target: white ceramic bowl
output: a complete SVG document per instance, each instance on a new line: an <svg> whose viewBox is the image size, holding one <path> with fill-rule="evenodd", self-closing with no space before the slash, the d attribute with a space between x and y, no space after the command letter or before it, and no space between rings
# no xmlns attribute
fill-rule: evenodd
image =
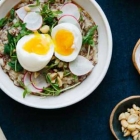
<svg viewBox="0 0 140 140"><path fill-rule="evenodd" d="M73 0L85 9L90 15L94 20L98 26L99 40L98 39L99 44L98 47L99 51L98 56L98 63L91 74L90 75L82 84L75 88L64 93L57 97L48 97L43 99L39 97L35 96L28 96L24 99L23 100L22 94L23 90L20 88L16 87L6 74L5 74L1 68L0 69L0 86L3 91L9 96L15 100L25 105L32 107L44 109L52 109L65 107L73 104L83 99L93 92L101 82L103 79L108 69L110 62L112 54L112 36L109 24L106 17L104 13L100 7L95 0ZM0 10L0 18L4 17L12 7L16 5L20 0L5 0L5 2L1 5Z"/></svg>

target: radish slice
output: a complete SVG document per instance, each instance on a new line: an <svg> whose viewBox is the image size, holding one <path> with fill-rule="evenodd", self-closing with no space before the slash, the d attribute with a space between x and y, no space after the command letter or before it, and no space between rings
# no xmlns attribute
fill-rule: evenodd
<svg viewBox="0 0 140 140"><path fill-rule="evenodd" d="M80 13L78 8L75 4L71 3L68 3L64 5L61 9L62 13L63 12L60 16L61 17L65 15L70 15L74 16L78 21L80 17Z"/></svg>
<svg viewBox="0 0 140 140"><path fill-rule="evenodd" d="M16 11L17 14L19 18L23 21L25 17L28 13L27 10L26 12L24 7L26 6L22 7L17 10ZM40 10L39 6L35 7L30 7L32 13L33 12L38 12L36 11L40 12ZM26 5L29 6L34 5L32 4L28 4L30 5Z"/></svg>
<svg viewBox="0 0 140 140"><path fill-rule="evenodd" d="M34 87L31 82L30 78L31 74L28 72L26 73L25 73L23 81L25 86L26 86L28 90L35 93L36 92L41 92L43 90L39 90L35 88Z"/></svg>
<svg viewBox="0 0 140 140"><path fill-rule="evenodd" d="M26 28L28 28L28 29L33 31L37 30L41 27L43 22L42 17L41 15L35 12L31 12L27 14L24 19L24 23L26 23Z"/></svg>
<svg viewBox="0 0 140 140"><path fill-rule="evenodd" d="M74 16L70 15L65 15L63 16L59 19L59 20L58 24L65 23L71 23L75 25L81 30L80 23L79 25L78 21Z"/></svg>
<svg viewBox="0 0 140 140"><path fill-rule="evenodd" d="M84 57L79 55L75 60L69 63L69 67L71 72L76 75L79 76L84 75L88 73L92 70L94 66L92 64L88 59Z"/></svg>
<svg viewBox="0 0 140 140"><path fill-rule="evenodd" d="M25 17L27 14L27 13L24 8L25 7L23 7L19 8L17 11L16 9L16 13L21 20L23 21Z"/></svg>
<svg viewBox="0 0 140 140"><path fill-rule="evenodd" d="M48 85L46 81L44 76L43 75L39 75L37 76L39 77L35 78L33 73L32 72L30 79L31 82L35 89L36 88L38 90L43 90L44 87L48 87Z"/></svg>

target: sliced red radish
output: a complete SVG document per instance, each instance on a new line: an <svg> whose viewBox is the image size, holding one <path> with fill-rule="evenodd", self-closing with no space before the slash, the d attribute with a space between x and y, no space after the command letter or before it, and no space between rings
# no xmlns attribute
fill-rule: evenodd
<svg viewBox="0 0 140 140"><path fill-rule="evenodd" d="M25 17L28 13L25 9L25 5L24 7L22 7L17 10L16 11L17 14L19 18L23 21ZM40 9L39 6L34 7L30 7L30 6L34 4L30 4L26 6L29 6L31 10L31 12L37 12L38 11L39 13Z"/></svg>
<svg viewBox="0 0 140 140"><path fill-rule="evenodd" d="M71 23L75 25L81 30L80 23L79 25L78 21L74 16L70 15L65 15L63 16L59 19L59 20L58 24L65 23Z"/></svg>
<svg viewBox="0 0 140 140"><path fill-rule="evenodd" d="M26 23L26 28L28 28L28 29L33 31L37 30L42 26L43 20L41 15L35 12L31 12L27 14L24 19L24 23Z"/></svg>
<svg viewBox="0 0 140 140"><path fill-rule="evenodd" d="M70 15L74 16L78 21L80 17L80 13L78 8L75 4L71 3L68 3L66 4L60 9L63 13L60 15L58 16L61 17L65 15Z"/></svg>
<svg viewBox="0 0 140 140"><path fill-rule="evenodd" d="M25 20L24 19L28 12L25 11L24 7L19 8L17 11L16 9L16 13L21 20Z"/></svg>
<svg viewBox="0 0 140 140"><path fill-rule="evenodd" d="M69 63L69 67L71 72L76 75L79 76L80 76L84 75L88 73L92 70L94 66L92 64L88 59L84 57L79 55L75 60Z"/></svg>
<svg viewBox="0 0 140 140"><path fill-rule="evenodd" d="M23 81L25 86L26 86L29 91L36 93L37 92L41 92L43 90L39 90L34 87L31 82L30 78L31 74L28 72L26 73L25 73Z"/></svg>
<svg viewBox="0 0 140 140"><path fill-rule="evenodd" d="M44 87L48 87L49 85L46 81L44 76L40 74L41 75L39 75L35 78L34 74L32 72L30 79L31 82L35 89L36 88L38 90L43 90Z"/></svg>

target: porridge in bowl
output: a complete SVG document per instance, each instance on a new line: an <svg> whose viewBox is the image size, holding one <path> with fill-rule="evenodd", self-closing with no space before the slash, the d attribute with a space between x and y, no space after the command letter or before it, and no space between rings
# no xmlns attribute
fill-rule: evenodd
<svg viewBox="0 0 140 140"><path fill-rule="evenodd" d="M0 64L4 72L8 74L10 79L14 82L15 85L20 87L24 89L23 96L24 98L27 94L31 94L41 96L57 96L66 91L77 86L83 82L91 72L97 63L98 53L98 35L97 26L87 12L78 5L72 1L68 0L23 0L10 11L5 17L0 20Z"/></svg>

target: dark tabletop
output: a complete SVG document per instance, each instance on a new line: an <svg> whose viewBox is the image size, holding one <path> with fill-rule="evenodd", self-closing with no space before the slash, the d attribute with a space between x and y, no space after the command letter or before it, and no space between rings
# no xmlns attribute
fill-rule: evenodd
<svg viewBox="0 0 140 140"><path fill-rule="evenodd" d="M109 120L110 114L115 105L121 100L127 97L132 95L136 95L140 94L140 77L134 67L132 63L131 56L133 48L140 36L140 0L97 0L97 1L104 11L109 21L112 30L113 38L113 55L110 67L106 76L103 81L100 85L92 94L82 101L76 104L66 108L55 110L41 110L27 107L18 103L9 97L0 90L0 124L8 140L113 140L115 139L111 133L109 127Z"/></svg>

